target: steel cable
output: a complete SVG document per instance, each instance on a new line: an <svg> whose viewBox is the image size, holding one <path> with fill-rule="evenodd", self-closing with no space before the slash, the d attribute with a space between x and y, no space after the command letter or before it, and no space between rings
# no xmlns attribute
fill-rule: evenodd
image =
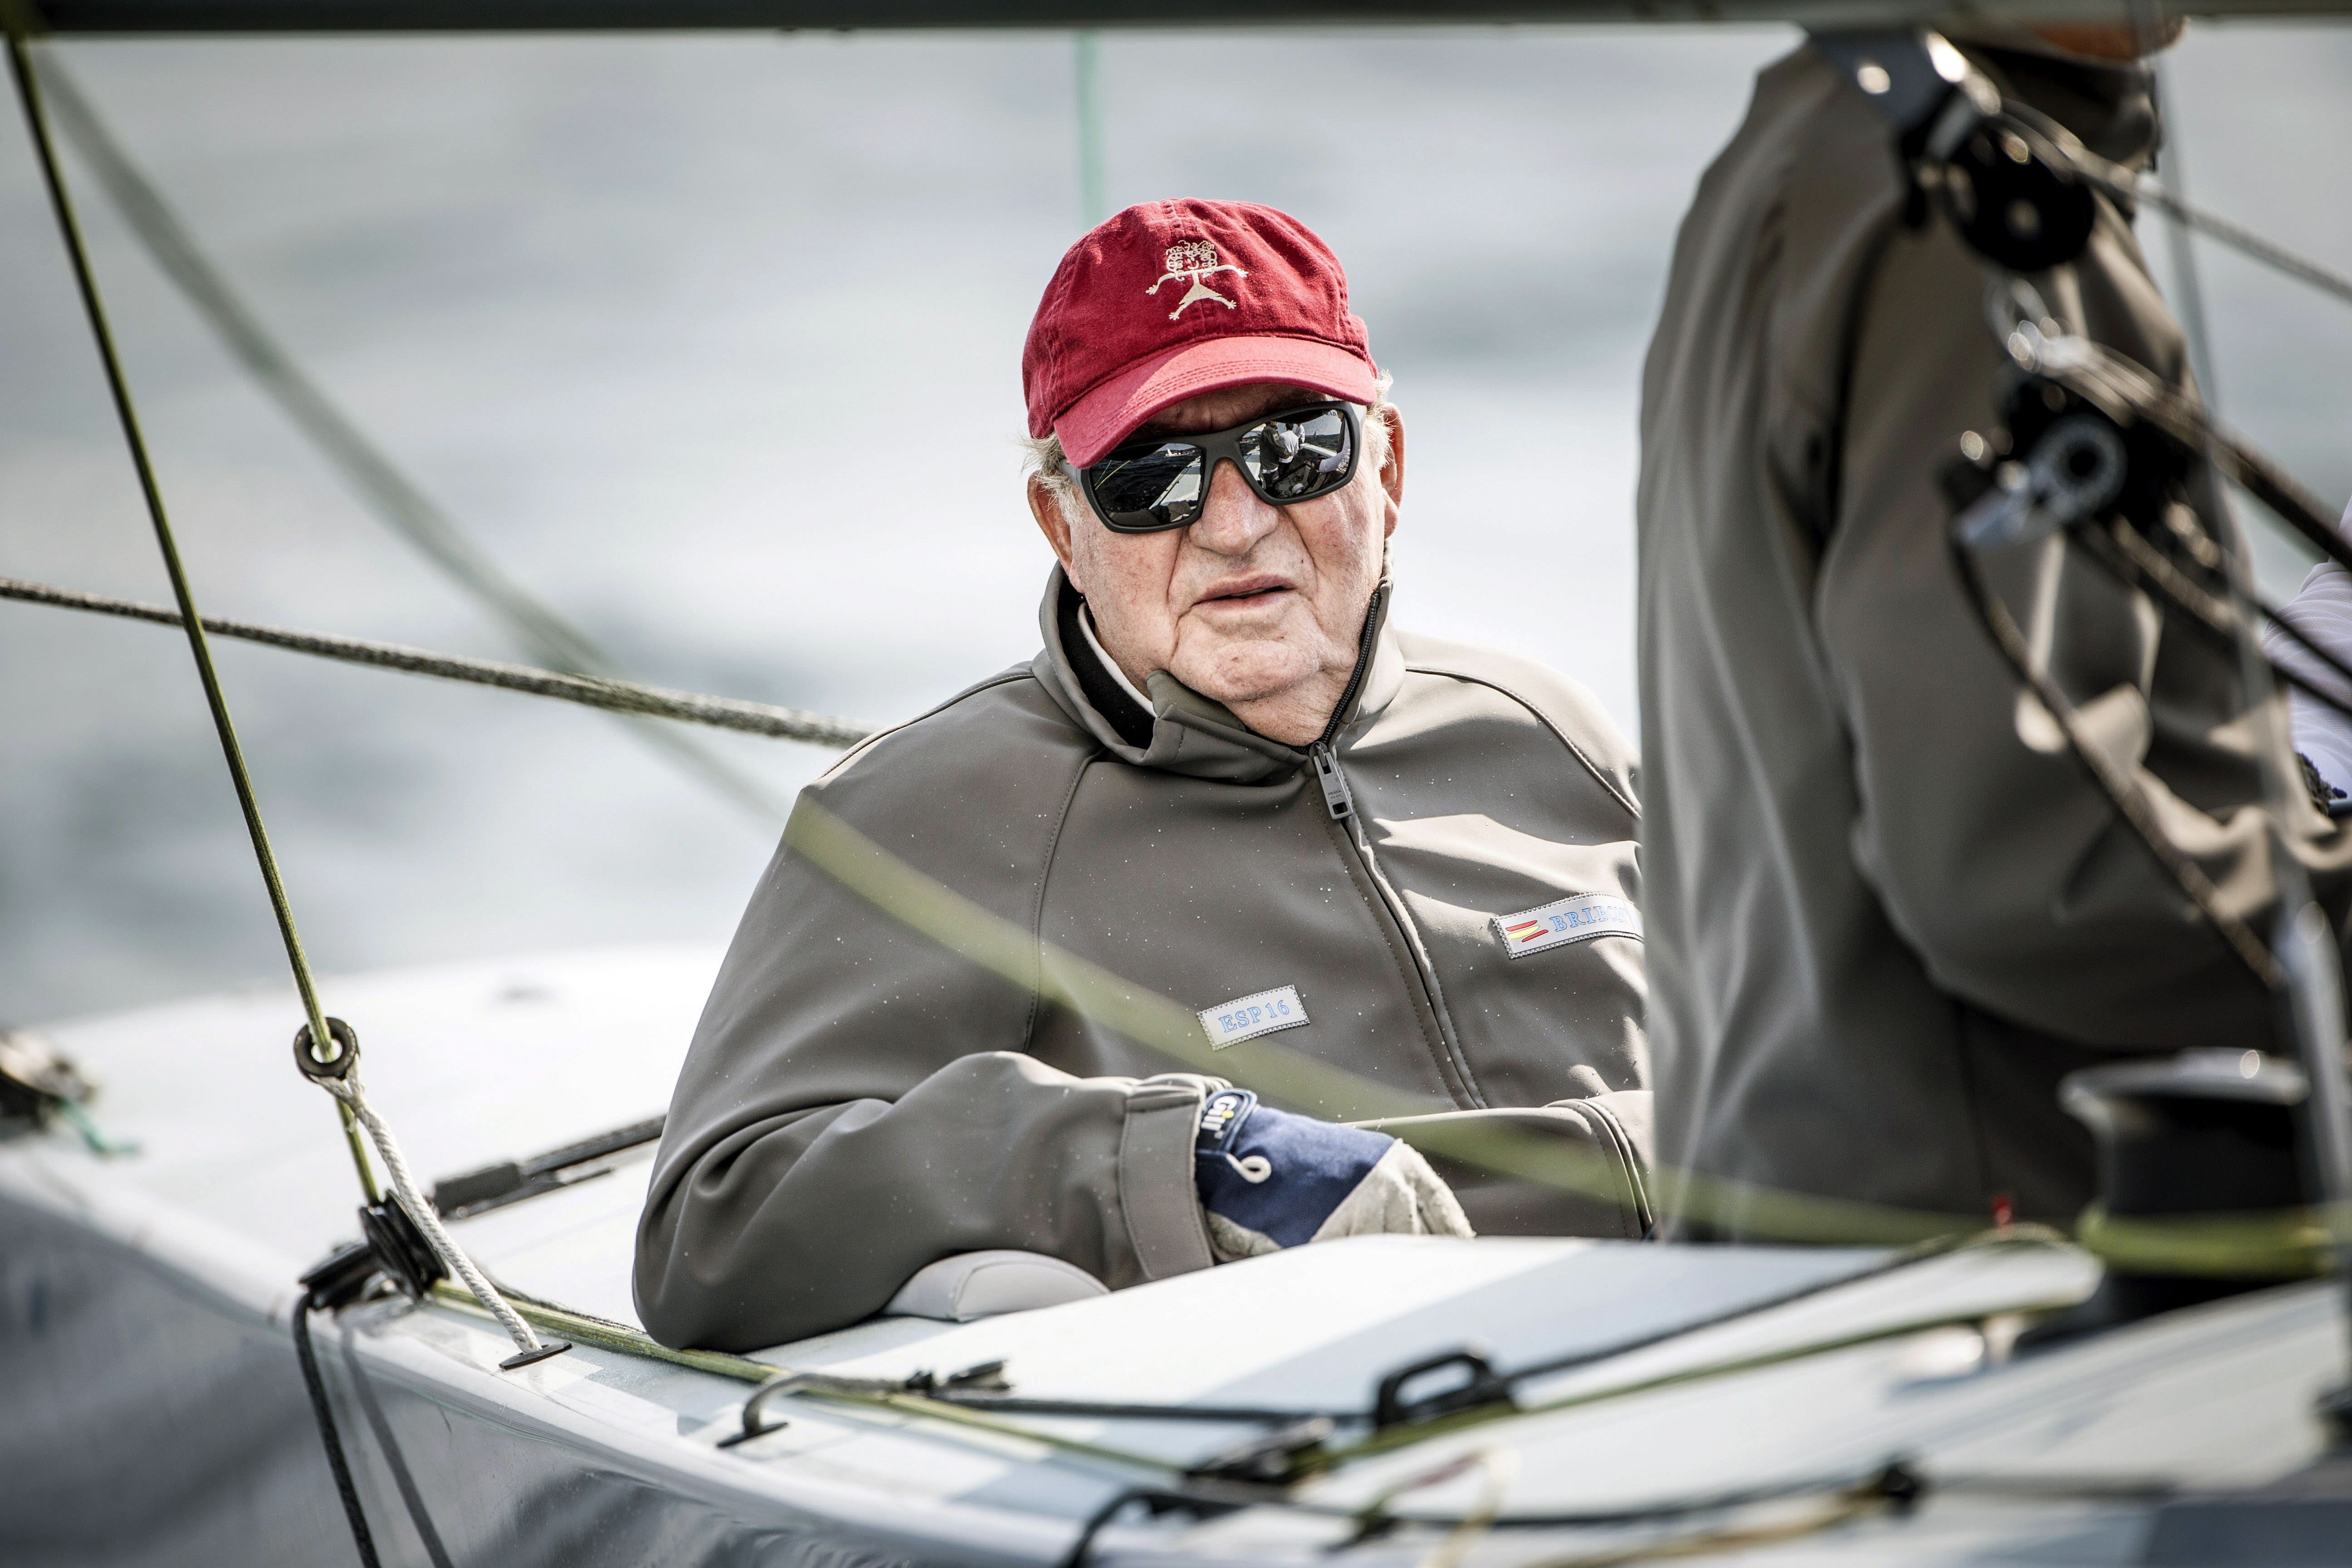
<svg viewBox="0 0 2352 1568"><path fill-rule="evenodd" d="M848 747L874 733L873 728L846 719L740 700L702 695L594 675L564 672L419 649L400 645L286 629L210 616L201 623L208 633L337 660L523 692L628 714L679 721L826 746ZM184 625L182 615L170 608L0 577L0 597L166 625Z"/></svg>
<svg viewBox="0 0 2352 1568"><path fill-rule="evenodd" d="M10 68L43 178L168 578L304 1011L314 1039L328 1039L325 1018L229 710L215 669L202 618L196 609L68 191L57 161L26 43L26 19L16 0L6 0L5 18ZM341 1108L342 1125L362 1189L372 1203L380 1196L356 1124L347 1107Z"/></svg>

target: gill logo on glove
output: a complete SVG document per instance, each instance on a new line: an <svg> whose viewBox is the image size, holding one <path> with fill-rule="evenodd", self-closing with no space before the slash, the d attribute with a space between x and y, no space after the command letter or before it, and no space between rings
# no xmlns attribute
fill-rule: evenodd
<svg viewBox="0 0 2352 1568"><path fill-rule="evenodd" d="M1608 895L1580 895L1516 914L1494 917L1492 923L1508 956L1515 959L1549 949L1587 941L1602 935L1643 936L1639 912L1629 900Z"/></svg>
<svg viewBox="0 0 2352 1568"><path fill-rule="evenodd" d="M1274 1032L1307 1025L1310 1021L1295 986L1286 986L1235 999L1201 1011L1198 1016L1214 1049Z"/></svg>
<svg viewBox="0 0 2352 1568"><path fill-rule="evenodd" d="M1274 1173L1271 1161L1263 1154L1235 1155L1229 1147L1243 1122L1256 1107L1257 1096L1247 1089L1225 1089L1211 1094L1205 1101L1196 1134L1195 1151L1204 1157L1223 1159L1244 1180L1255 1185L1265 1183Z"/></svg>
<svg viewBox="0 0 2352 1568"><path fill-rule="evenodd" d="M1231 272L1244 279L1249 273L1236 265L1223 263L1213 245L1204 240L1190 240L1169 247L1165 254L1166 273L1144 291L1149 295L1156 295L1162 285L1178 280L1189 280L1190 288L1168 317L1175 321L1192 302L1213 301L1236 310L1238 302L1205 286L1204 278L1219 272Z"/></svg>
<svg viewBox="0 0 2352 1568"><path fill-rule="evenodd" d="M1221 1142L1231 1127L1255 1104L1255 1095L1250 1091L1228 1089L1211 1095L1205 1103L1198 1129L1199 1142L1204 1146Z"/></svg>

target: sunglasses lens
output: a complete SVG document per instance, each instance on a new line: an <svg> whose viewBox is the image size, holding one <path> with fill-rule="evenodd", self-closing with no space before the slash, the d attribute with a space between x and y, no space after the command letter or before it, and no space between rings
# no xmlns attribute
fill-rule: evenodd
<svg viewBox="0 0 2352 1568"><path fill-rule="evenodd" d="M1084 472L1095 500L1113 529L1137 531L1187 526L1199 516L1203 489L1202 454L1200 447L1172 441L1119 448Z"/></svg>
<svg viewBox="0 0 2352 1568"><path fill-rule="evenodd" d="M1254 484L1268 500L1283 503L1310 499L1338 488L1351 477L1355 454L1352 427L1340 409L1325 408L1272 418L1246 430L1239 439Z"/></svg>

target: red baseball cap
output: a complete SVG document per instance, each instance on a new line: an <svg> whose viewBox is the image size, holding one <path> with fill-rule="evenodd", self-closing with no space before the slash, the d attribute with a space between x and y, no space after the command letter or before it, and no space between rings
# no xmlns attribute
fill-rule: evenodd
<svg viewBox="0 0 2352 1568"><path fill-rule="evenodd" d="M1349 310L1345 275L1335 255L1304 224L1273 208L1245 203L1183 199L1131 205L1090 231L1066 253L1041 300L1024 346L1023 372L1031 436L1058 435L1073 466L1091 465L1158 411L1203 393L1265 381L1295 384L1360 405L1372 401L1377 375L1363 321Z"/></svg>

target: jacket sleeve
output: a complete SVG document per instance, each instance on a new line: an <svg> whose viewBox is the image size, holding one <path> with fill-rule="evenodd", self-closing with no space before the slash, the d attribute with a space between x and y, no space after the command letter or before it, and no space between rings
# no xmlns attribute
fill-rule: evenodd
<svg viewBox="0 0 2352 1568"><path fill-rule="evenodd" d="M1210 1265L1191 1151L1206 1079L1078 1079L1023 1054L1036 1004L1032 989L991 973L885 915L792 847L790 833L755 892L712 992L677 1087L638 1236L635 1287L642 1322L662 1342L740 1351L793 1341L872 1315L921 1267L953 1253L1005 1247L1057 1256L1117 1288ZM898 755L858 760L808 792L873 839L980 906L1029 929L1045 851L1005 841L1034 813L981 812L941 831L957 784L900 747Z"/></svg>
<svg viewBox="0 0 2352 1568"><path fill-rule="evenodd" d="M1951 510L1936 479L1964 430L1993 427L2003 357L1984 318L1985 272L1940 217L1892 233L1854 317L1845 437L1815 605L1826 669L1847 724L1862 812L1851 842L1859 868L1940 986L2001 1016L2099 1047L2153 1049L2262 1041L2273 1027L2271 1002L2035 710L2021 706L2019 686L1969 604L1945 546ZM2272 894L2258 761L2232 656L2168 626L2152 605L2056 539L1986 558L1987 577L2021 626L2045 605L2050 672L2150 804L2168 839L2206 871L2226 907L2263 927ZM2061 317L2164 376L2182 374L2179 337L2117 214L2107 209L2083 260L2038 280ZM2342 844L2315 811L2294 825L2326 892L2341 886Z"/></svg>
<svg viewBox="0 0 2352 1568"><path fill-rule="evenodd" d="M1477 1234L1644 1239L1655 1219L1648 1176L1652 1157L1652 1091L1639 1089L1612 1091L1525 1109L1486 1109L1387 1119L1358 1123L1410 1142L1423 1153L1454 1193Z"/></svg>

